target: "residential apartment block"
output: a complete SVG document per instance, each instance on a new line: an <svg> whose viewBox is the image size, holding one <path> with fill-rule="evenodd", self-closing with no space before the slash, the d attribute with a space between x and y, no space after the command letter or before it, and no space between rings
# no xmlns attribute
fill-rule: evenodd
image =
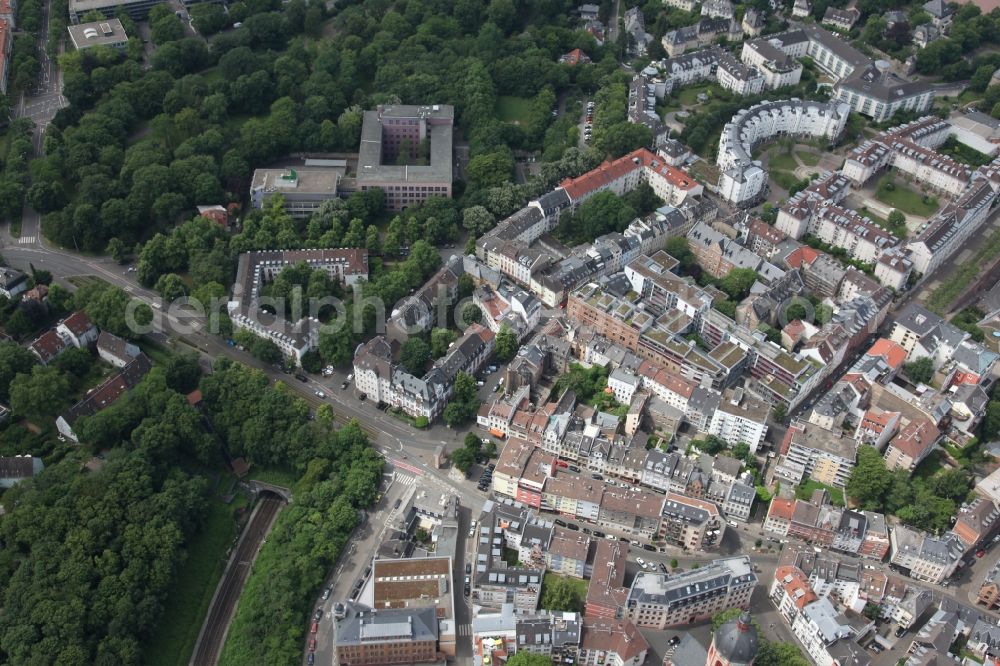
<svg viewBox="0 0 1000 666"><path fill-rule="evenodd" d="M845 104L835 101L824 103L796 100L786 100L774 102L764 102L738 112L724 128L720 137L717 163L722 174L718 183L719 195L738 206L747 207L758 202L767 182L767 175L751 154L755 146L775 136L784 135L806 136L835 142L843 131L850 108Z"/></svg>
<svg viewBox="0 0 1000 666"><path fill-rule="evenodd" d="M628 595L626 606L627 617L639 627L661 629L688 624L707 619L719 612L737 607L746 608L758 580L748 556L717 560L699 568L671 576L641 572L637 574Z"/></svg>
<svg viewBox="0 0 1000 666"><path fill-rule="evenodd" d="M275 304L264 295L264 287L287 267L303 263L316 270L323 270L335 281L348 286L368 278L368 252L362 249L312 249L308 250L290 250L258 251L240 254L237 266L237 274L232 297L226 307L235 328L247 330L274 343L285 356L300 364L303 355L317 346L319 335L318 311L312 311L312 306L304 296L299 304L292 303L291 308L295 321L286 320L282 312L286 304L281 303L276 316L261 307L266 304L273 311Z"/></svg>

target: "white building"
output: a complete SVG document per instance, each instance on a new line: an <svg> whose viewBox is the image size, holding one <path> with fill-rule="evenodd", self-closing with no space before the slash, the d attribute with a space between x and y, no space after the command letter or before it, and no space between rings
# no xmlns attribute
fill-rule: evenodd
<svg viewBox="0 0 1000 666"><path fill-rule="evenodd" d="M742 443L748 444L752 453L756 453L768 430L766 423L770 408L769 404L758 401L744 394L743 389L734 389L726 392L714 414L708 428L709 433L725 441L732 446Z"/></svg>
<svg viewBox="0 0 1000 666"><path fill-rule="evenodd" d="M751 154L756 145L774 137L787 135L825 138L832 142L838 138L844 129L850 109L846 104L835 102L824 103L796 100L787 100L775 102L766 102L739 111L721 132L717 162L722 173L719 184L720 195L738 206L752 205L763 195L766 175Z"/></svg>

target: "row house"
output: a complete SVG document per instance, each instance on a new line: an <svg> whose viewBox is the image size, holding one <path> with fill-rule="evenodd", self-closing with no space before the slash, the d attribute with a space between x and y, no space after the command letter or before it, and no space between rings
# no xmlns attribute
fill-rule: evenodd
<svg viewBox="0 0 1000 666"><path fill-rule="evenodd" d="M961 540L951 532L947 533L942 537L938 537L912 529L903 525L897 525L891 530L892 553L890 563L909 570L911 577L935 584L940 583L952 575L960 562L965 550Z"/></svg>

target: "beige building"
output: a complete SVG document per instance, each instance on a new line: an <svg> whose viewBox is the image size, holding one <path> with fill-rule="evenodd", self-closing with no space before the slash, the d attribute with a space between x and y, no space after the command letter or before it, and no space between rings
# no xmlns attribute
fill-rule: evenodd
<svg viewBox="0 0 1000 666"><path fill-rule="evenodd" d="M627 616L639 627L657 629L685 625L709 618L719 612L737 607L746 608L758 579L747 556L732 558L717 560L702 567L674 575L655 574L641 572L635 577L626 602Z"/></svg>

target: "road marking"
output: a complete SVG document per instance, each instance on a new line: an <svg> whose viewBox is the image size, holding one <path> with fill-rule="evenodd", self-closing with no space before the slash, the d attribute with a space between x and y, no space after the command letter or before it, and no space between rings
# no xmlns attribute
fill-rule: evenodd
<svg viewBox="0 0 1000 666"><path fill-rule="evenodd" d="M408 464L396 459L390 459L390 463L396 467L407 471L417 475L418 476L423 476L424 472L419 468L415 466Z"/></svg>
<svg viewBox="0 0 1000 666"><path fill-rule="evenodd" d="M471 628L471 624L463 624L458 626L458 632L459 636L471 636L472 633Z"/></svg>
<svg viewBox="0 0 1000 666"><path fill-rule="evenodd" d="M403 475L397 474L394 480L404 486L412 486L416 481L416 477L407 475Z"/></svg>
<svg viewBox="0 0 1000 666"><path fill-rule="evenodd" d="M36 238L33 234L32 236L24 236L20 238L18 242L21 244L31 244L35 243Z"/></svg>

